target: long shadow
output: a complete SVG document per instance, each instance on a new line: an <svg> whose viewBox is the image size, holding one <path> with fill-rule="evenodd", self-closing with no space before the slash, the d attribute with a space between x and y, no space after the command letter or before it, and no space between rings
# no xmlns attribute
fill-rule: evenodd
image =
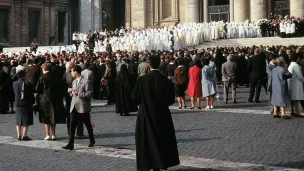
<svg viewBox="0 0 304 171"><path fill-rule="evenodd" d="M177 139L177 143L184 143L195 142L199 142L213 140L222 139L218 137L214 137L216 138L198 138L184 139Z"/></svg>
<svg viewBox="0 0 304 171"><path fill-rule="evenodd" d="M125 137L130 137L135 136L135 132L131 132L133 133L110 133L98 134L94 136L97 138L110 138Z"/></svg>
<svg viewBox="0 0 304 171"><path fill-rule="evenodd" d="M304 160L300 161L289 162L283 163L270 165L270 166L281 167L295 168L300 169L304 169Z"/></svg>

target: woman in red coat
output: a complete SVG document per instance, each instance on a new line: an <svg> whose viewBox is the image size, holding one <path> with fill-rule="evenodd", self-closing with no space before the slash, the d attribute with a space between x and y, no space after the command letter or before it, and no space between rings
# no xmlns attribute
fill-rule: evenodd
<svg viewBox="0 0 304 171"><path fill-rule="evenodd" d="M200 98L202 97L202 93L201 76L201 67L200 69L201 64L199 59L195 59L194 64L195 62L194 66L189 69L189 80L187 92L188 96L192 97L191 98L191 108L189 109L194 109L195 105L194 102L194 98L198 99L197 100L197 108L200 109L201 109L200 102Z"/></svg>

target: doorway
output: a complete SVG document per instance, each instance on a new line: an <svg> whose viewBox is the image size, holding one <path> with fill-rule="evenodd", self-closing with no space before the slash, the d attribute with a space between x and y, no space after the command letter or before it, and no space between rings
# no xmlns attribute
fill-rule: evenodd
<svg viewBox="0 0 304 171"><path fill-rule="evenodd" d="M29 45L31 42L38 43L39 41L40 25L40 15L41 13L39 9L29 9L28 16L28 27Z"/></svg>

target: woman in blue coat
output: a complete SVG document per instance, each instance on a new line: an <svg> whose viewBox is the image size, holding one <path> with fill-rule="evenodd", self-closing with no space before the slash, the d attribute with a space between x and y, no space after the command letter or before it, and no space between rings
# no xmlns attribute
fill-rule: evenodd
<svg viewBox="0 0 304 171"><path fill-rule="evenodd" d="M272 70L271 79L271 87L270 91L271 95L271 103L274 107L274 113L273 117L276 118L281 118L278 114L277 107L280 107L283 120L284 119L290 119L290 117L286 115L286 113L285 109L288 105L289 104L288 87L287 79L291 78L292 74L285 68L284 67L286 64L283 58L284 57L279 57L276 62L277 63L277 67L276 67Z"/></svg>

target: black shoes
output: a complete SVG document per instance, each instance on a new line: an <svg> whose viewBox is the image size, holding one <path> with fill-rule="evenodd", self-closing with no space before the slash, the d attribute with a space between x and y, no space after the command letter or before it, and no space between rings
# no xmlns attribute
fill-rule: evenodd
<svg viewBox="0 0 304 171"><path fill-rule="evenodd" d="M22 141L31 141L32 139L27 136L26 136L22 138Z"/></svg>
<svg viewBox="0 0 304 171"><path fill-rule="evenodd" d="M21 141L22 140L21 136L18 136L17 139L19 141Z"/></svg>
<svg viewBox="0 0 304 171"><path fill-rule="evenodd" d="M95 141L91 142L90 142L88 146L89 147L94 147L95 143Z"/></svg>
<svg viewBox="0 0 304 171"><path fill-rule="evenodd" d="M61 147L64 149L69 150L73 150L74 148L74 144L66 144L68 145Z"/></svg>

